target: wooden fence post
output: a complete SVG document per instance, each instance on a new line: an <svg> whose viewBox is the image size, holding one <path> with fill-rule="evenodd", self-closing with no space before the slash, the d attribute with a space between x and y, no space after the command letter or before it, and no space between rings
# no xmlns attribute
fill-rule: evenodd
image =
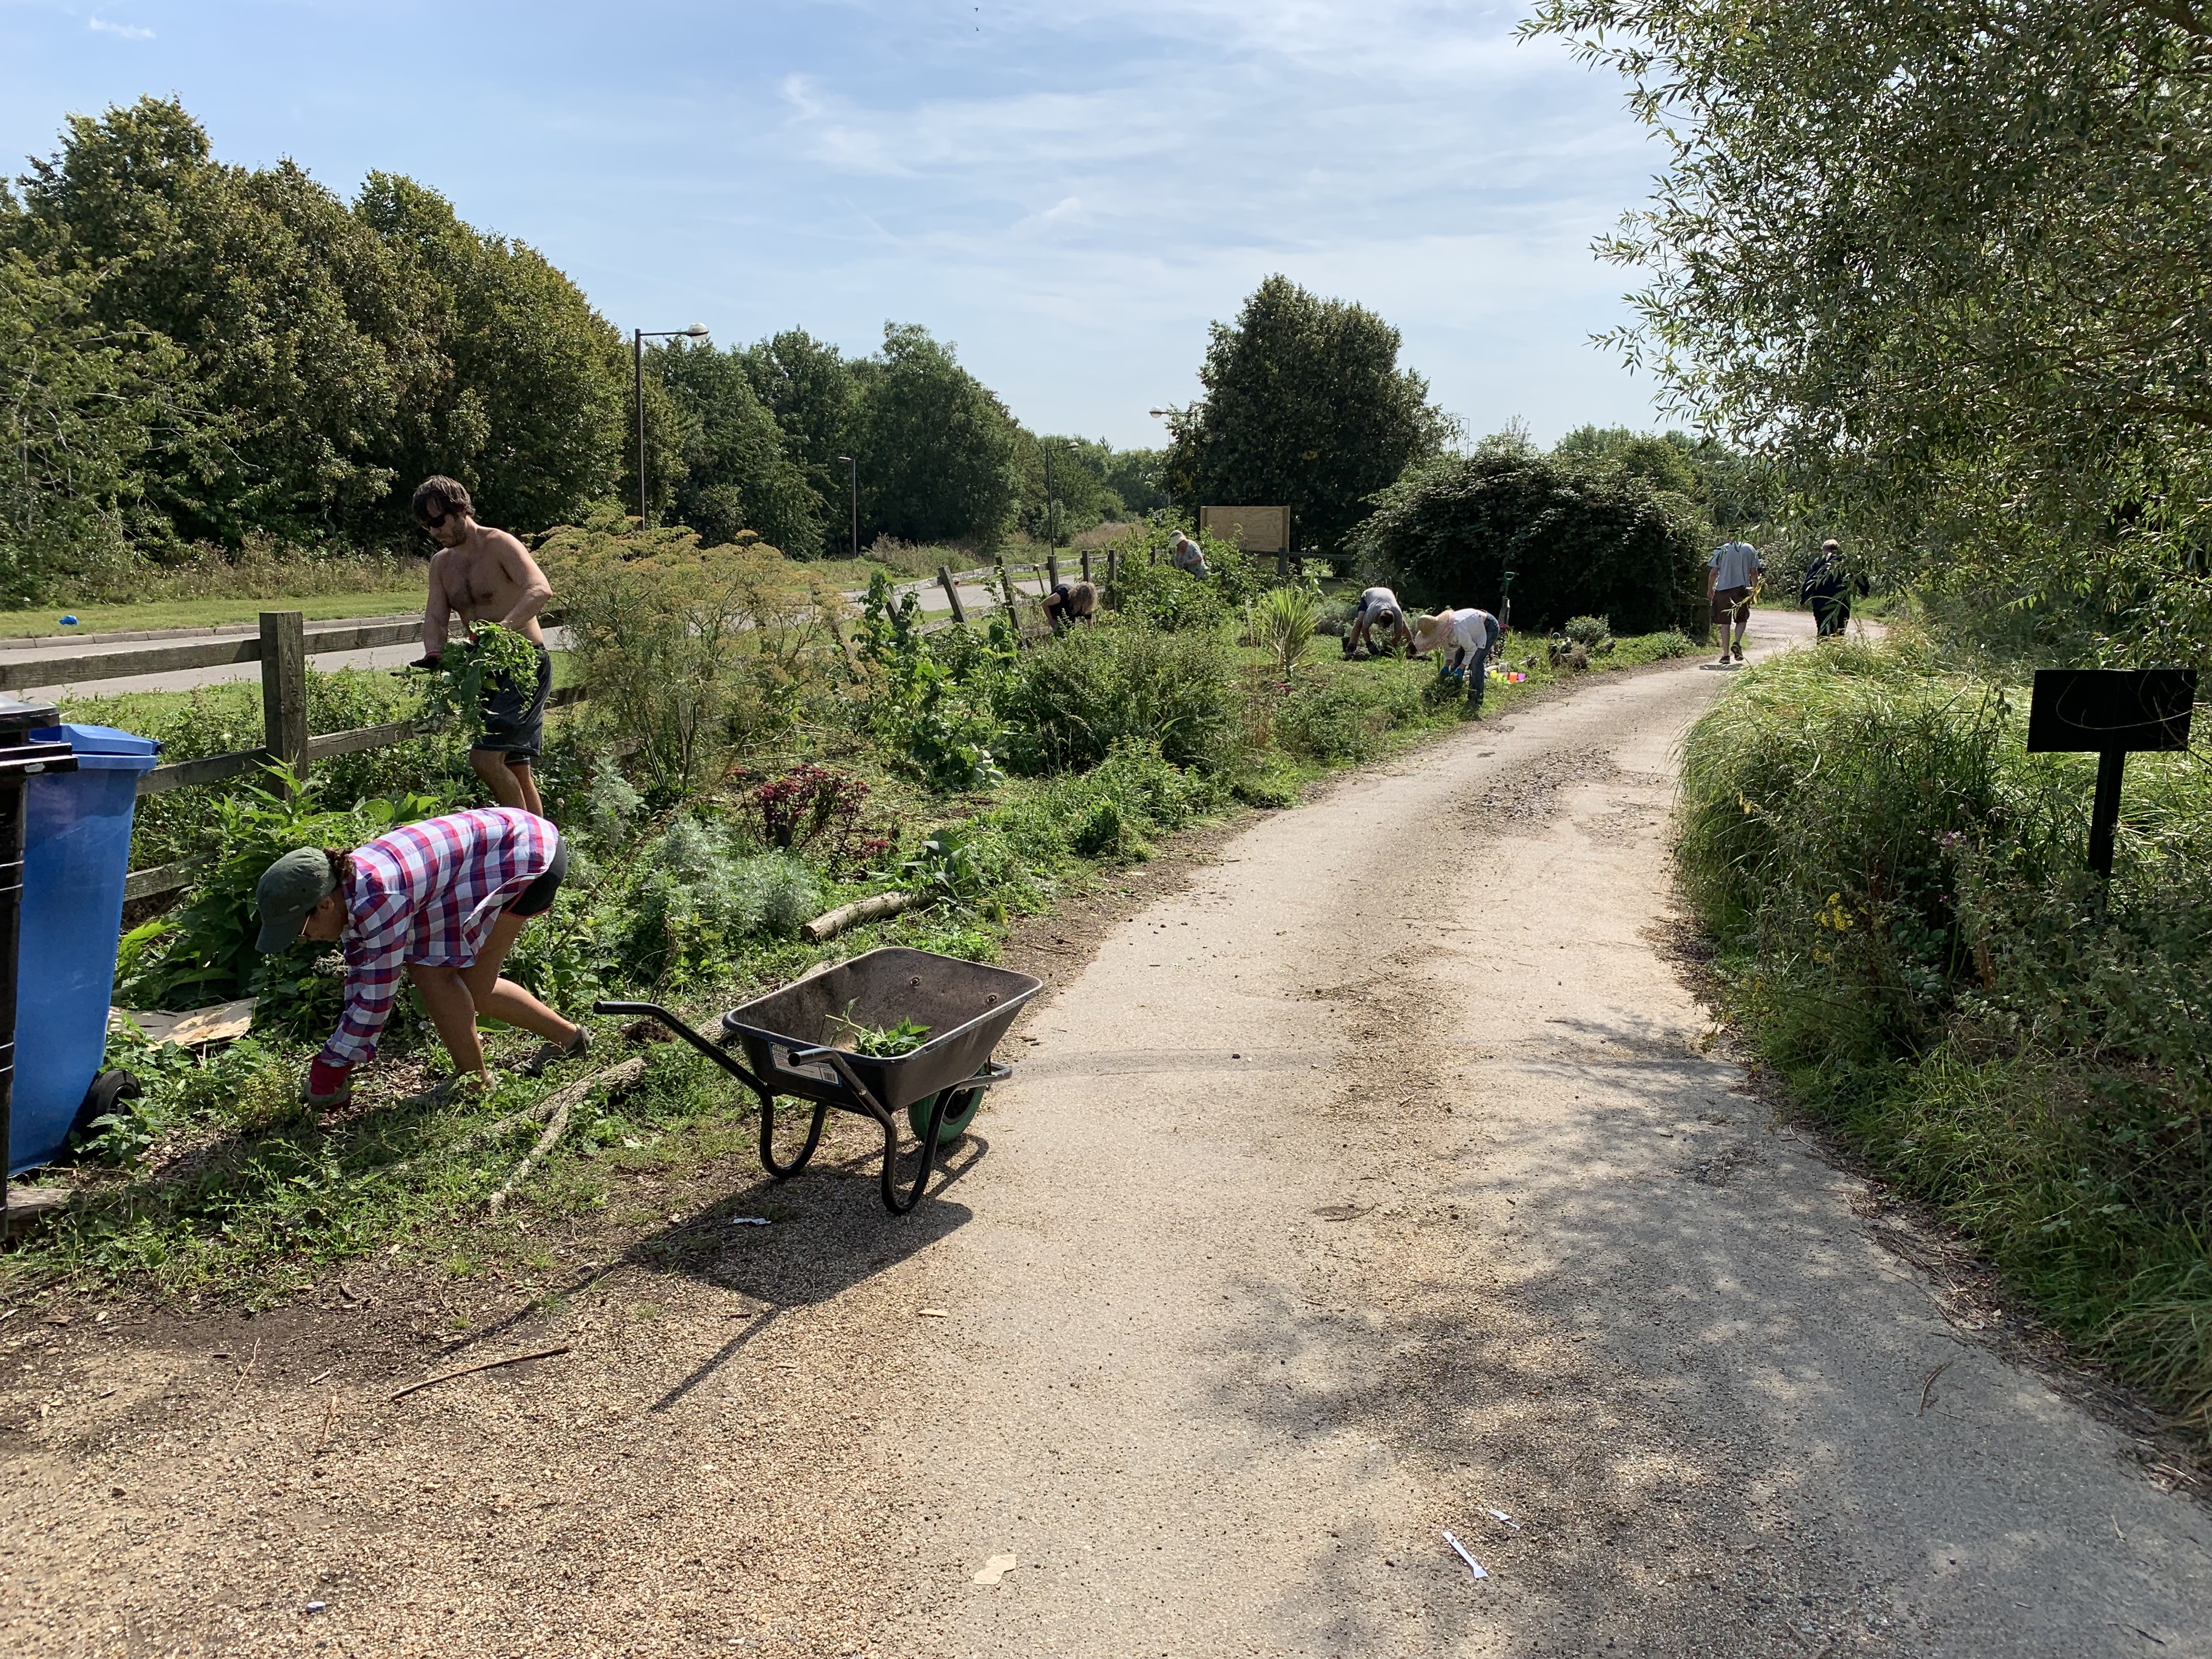
<svg viewBox="0 0 2212 1659"><path fill-rule="evenodd" d="M957 585L948 566L940 563L937 570L937 580L948 599L955 623L964 626L967 622L963 604L957 592Z"/></svg>
<svg viewBox="0 0 2212 1659"><path fill-rule="evenodd" d="M1106 578L1109 589L1117 584L1120 554L1118 549L1109 548L1107 554L1106 567Z"/></svg>
<svg viewBox="0 0 2212 1659"><path fill-rule="evenodd" d="M1009 613L1018 611L1017 596L1012 574L1003 556L1000 556L996 558L997 573Z"/></svg>
<svg viewBox="0 0 2212 1659"><path fill-rule="evenodd" d="M1086 549L1081 552L1081 563L1082 580L1088 582L1092 581L1092 559L1091 551Z"/></svg>
<svg viewBox="0 0 2212 1659"><path fill-rule="evenodd" d="M307 766L308 723L303 613L296 611L260 612L259 623L265 749L275 761L291 766L296 776L304 779Z"/></svg>
<svg viewBox="0 0 2212 1659"><path fill-rule="evenodd" d="M1048 553L1046 563L1049 587L1056 587L1060 582L1060 574L1056 553Z"/></svg>

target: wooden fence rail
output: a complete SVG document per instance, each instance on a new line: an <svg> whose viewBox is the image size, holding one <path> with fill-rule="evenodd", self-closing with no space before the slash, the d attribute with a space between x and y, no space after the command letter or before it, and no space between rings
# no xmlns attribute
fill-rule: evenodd
<svg viewBox="0 0 2212 1659"><path fill-rule="evenodd" d="M301 611L261 612L258 635L201 641L146 649L0 664L0 690L87 680L110 681L252 662L260 664L264 743L259 747L159 766L141 775L137 792L143 795L219 782L271 765L287 764L303 775L316 762L410 740L416 735L413 722L404 720L315 737L308 733L307 669L313 657L416 642L423 636L420 620L307 629ZM187 886L200 871L200 860L187 860L129 873L125 888L126 899L144 898ZM557 707L580 700L580 687L557 690L548 701Z"/></svg>
<svg viewBox="0 0 2212 1659"><path fill-rule="evenodd" d="M261 612L258 635L203 640L135 650L0 663L0 691L81 681L118 681L198 669L259 663L264 729L262 746L155 767L141 776L137 793L144 795L220 782L270 765L288 764L302 775L316 763L362 750L409 741L416 735L413 722L404 720L316 737L308 734L307 667L313 657L420 641L423 628L419 619L307 629L301 611ZM128 900L155 896L188 886L202 867L199 860L187 860L129 873L125 888ZM1017 572L1033 573L1041 596L1058 576L1056 556L1038 565L1006 565L961 574L995 582L1012 602ZM952 573L941 566L937 575L957 621L967 620ZM549 706L565 706L583 699L583 687L556 688ZM1108 580L1115 575L1114 555L1109 552Z"/></svg>

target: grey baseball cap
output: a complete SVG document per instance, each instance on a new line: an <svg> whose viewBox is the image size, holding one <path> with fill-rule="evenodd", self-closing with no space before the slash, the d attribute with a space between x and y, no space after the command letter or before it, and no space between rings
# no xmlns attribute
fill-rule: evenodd
<svg viewBox="0 0 2212 1659"><path fill-rule="evenodd" d="M320 848L306 848L286 854L270 865L257 884L256 900L261 920L258 949L265 954L282 951L298 941L307 915L336 887L328 857Z"/></svg>

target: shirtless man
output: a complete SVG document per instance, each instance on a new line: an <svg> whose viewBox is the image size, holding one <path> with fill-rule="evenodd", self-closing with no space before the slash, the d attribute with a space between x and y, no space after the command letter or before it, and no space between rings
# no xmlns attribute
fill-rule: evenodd
<svg viewBox="0 0 2212 1659"><path fill-rule="evenodd" d="M416 520L441 548L430 562L423 637L425 654L417 665L435 665L443 653L451 616L457 613L464 623L495 622L530 639L538 647L538 666L534 684L487 683L484 696L485 732L470 753L473 768L501 805L544 816L532 765L539 754L552 670L538 616L551 597L551 586L527 549L511 533L477 523L466 486L447 477L432 477L417 488L411 501Z"/></svg>

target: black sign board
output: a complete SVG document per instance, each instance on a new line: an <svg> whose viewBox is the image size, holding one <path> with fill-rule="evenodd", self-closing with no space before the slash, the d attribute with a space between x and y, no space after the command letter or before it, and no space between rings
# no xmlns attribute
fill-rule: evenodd
<svg viewBox="0 0 2212 1659"><path fill-rule="evenodd" d="M2039 670L2035 672L2027 744L2030 752L2083 752L2178 750L2187 748L2197 675L2194 669L2152 670Z"/></svg>
<svg viewBox="0 0 2212 1659"><path fill-rule="evenodd" d="M2035 673L2027 748L2032 752L2096 752L2100 759L2090 834L2089 864L2099 875L2110 878L2126 753L2132 751L2184 750L2187 747L2197 677L2194 669L2153 670L2039 670Z"/></svg>

